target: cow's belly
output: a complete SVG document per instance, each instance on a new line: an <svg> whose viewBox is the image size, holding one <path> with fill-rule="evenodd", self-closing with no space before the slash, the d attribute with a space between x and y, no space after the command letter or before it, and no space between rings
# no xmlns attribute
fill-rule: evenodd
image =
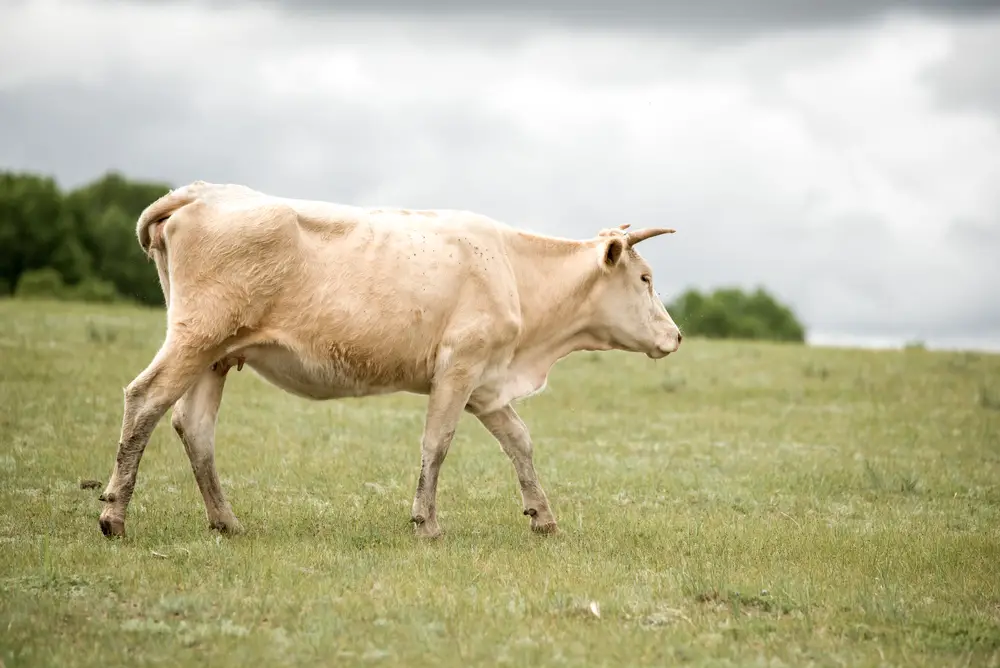
<svg viewBox="0 0 1000 668"><path fill-rule="evenodd" d="M275 344L251 346L233 354L243 356L248 366L264 379L287 392L309 399L322 400L376 395L402 391L421 391L422 385L418 379L401 377L393 378L366 376L362 371L348 367L337 359L311 359L303 357L285 347Z"/></svg>

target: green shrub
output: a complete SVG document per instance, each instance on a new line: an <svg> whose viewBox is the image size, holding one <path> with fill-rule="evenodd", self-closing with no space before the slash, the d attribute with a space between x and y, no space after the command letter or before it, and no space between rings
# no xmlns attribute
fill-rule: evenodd
<svg viewBox="0 0 1000 668"><path fill-rule="evenodd" d="M686 335L716 338L805 342L805 329L788 307L783 305L761 288L748 293L736 288L727 287L705 294L693 289L687 291L666 307Z"/></svg>
<svg viewBox="0 0 1000 668"><path fill-rule="evenodd" d="M19 299L63 299L66 294L67 288L59 272L50 267L40 269L28 270L21 274L15 289L14 296Z"/></svg>
<svg viewBox="0 0 1000 668"><path fill-rule="evenodd" d="M17 299L50 299L108 303L122 300L111 281L89 276L75 285L66 285L58 271L50 267L26 271L20 276L14 295Z"/></svg>
<svg viewBox="0 0 1000 668"><path fill-rule="evenodd" d="M92 277L88 277L76 285L67 287L65 291L66 298L86 302L99 302L108 303L121 300L121 298L112 282Z"/></svg>

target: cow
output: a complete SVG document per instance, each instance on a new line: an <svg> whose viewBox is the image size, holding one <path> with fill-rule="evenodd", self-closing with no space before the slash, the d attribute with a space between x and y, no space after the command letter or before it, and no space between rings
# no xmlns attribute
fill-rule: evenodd
<svg viewBox="0 0 1000 668"><path fill-rule="evenodd" d="M414 534L423 539L442 535L435 508L439 474L463 411L472 414L490 432L513 464L531 531L558 532L557 522L533 465L533 445L528 429L513 407L514 402L543 390L552 365L574 351L630 350L657 360L678 350L683 337L654 289L651 268L634 247L643 240L675 231L664 227L631 230L628 223L600 230L592 239L576 240L528 232L470 211L379 209L270 195L243 185L197 182L172 190L147 206L137 220L136 233L141 248L156 267L166 306L166 338L148 366L125 387L123 419L113 472L101 496L99 526L106 537L124 536L127 506L133 494L140 460L153 428L172 406L171 423L186 451L204 501L209 527L225 534L243 530L222 490L215 465L215 426L228 370L247 367L280 389L308 400L327 400L402 392L427 396L420 465L411 512Z"/></svg>

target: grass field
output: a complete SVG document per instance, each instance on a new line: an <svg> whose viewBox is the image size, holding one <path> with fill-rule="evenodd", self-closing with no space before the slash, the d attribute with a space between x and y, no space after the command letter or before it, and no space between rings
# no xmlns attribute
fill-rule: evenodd
<svg viewBox="0 0 1000 668"><path fill-rule="evenodd" d="M534 438L537 468L561 526L558 536L532 535L522 511L514 471L499 447L473 418L464 416L440 478L439 515L446 536L434 543L414 540L408 514L416 479L425 399L406 395L315 404L284 394L245 370L230 373L218 428L217 463L225 490L247 533L229 539L209 531L193 473L167 418L159 423L142 461L124 540L108 541L98 529L99 489L80 489L80 479L107 481L113 464L122 412L122 388L147 364L163 338L163 314L129 307L0 301L0 654L7 667L101 665L380 665L384 666L549 665L631 666L640 665L1000 665L1000 356L964 353L849 351L798 346L686 340L679 353L661 362L619 353L576 354L555 367L546 393L520 405Z"/></svg>

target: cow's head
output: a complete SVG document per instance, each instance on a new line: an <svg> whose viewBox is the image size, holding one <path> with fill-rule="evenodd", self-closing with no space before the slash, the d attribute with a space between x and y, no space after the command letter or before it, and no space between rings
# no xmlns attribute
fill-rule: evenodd
<svg viewBox="0 0 1000 668"><path fill-rule="evenodd" d="M630 225L626 224L618 228L602 230L598 237L597 247L600 276L594 294L595 334L614 349L644 353L655 360L678 350L682 335L661 301L653 286L652 270L649 265L635 250L635 244L660 234L673 233L672 229L657 228L626 231Z"/></svg>

